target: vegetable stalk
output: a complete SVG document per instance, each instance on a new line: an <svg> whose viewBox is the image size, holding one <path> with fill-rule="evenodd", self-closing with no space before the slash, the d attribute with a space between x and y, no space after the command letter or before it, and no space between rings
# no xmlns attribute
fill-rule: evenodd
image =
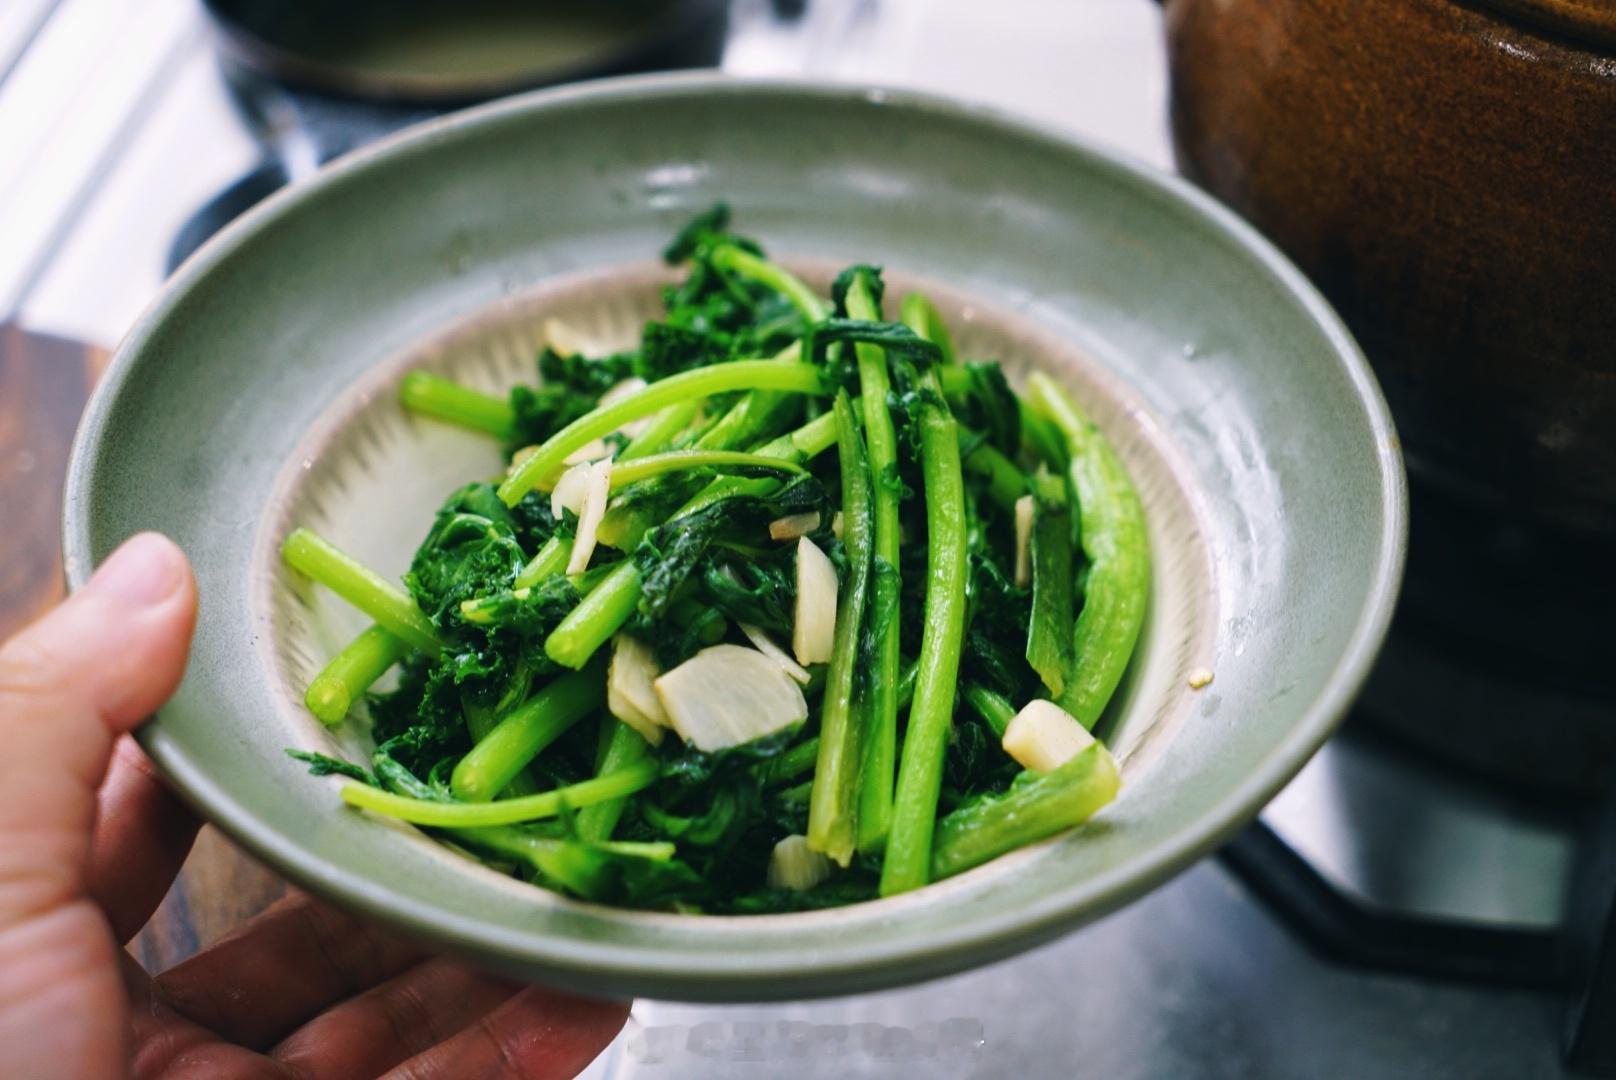
<svg viewBox="0 0 1616 1080"><path fill-rule="evenodd" d="M922 338L938 346L942 354L942 363L947 366L957 365L958 360L952 337L941 315L927 296L921 293L913 293L905 296L900 308L900 320Z"/></svg>
<svg viewBox="0 0 1616 1080"><path fill-rule="evenodd" d="M414 371L406 376L400 385L400 398L403 405L412 411L503 439L510 437L515 428L515 416L507 400L476 390L440 376L424 371Z"/></svg>
<svg viewBox="0 0 1616 1080"><path fill-rule="evenodd" d="M824 319L829 313L826 304L805 283L776 264L734 245L726 244L712 252L711 260L716 266L759 282L784 295L810 325Z"/></svg>
<svg viewBox="0 0 1616 1080"><path fill-rule="evenodd" d="M1137 494L1114 450L1080 408L1048 376L1034 372L1027 385L1033 406L1056 425L1066 440L1070 451L1069 478L1078 503L1080 541L1089 565L1083 591L1083 604L1076 620L1073 635L1074 671L1054 701L1086 727L1092 729L1112 696L1134 651L1149 600L1150 554L1142 508Z"/></svg>
<svg viewBox="0 0 1616 1080"><path fill-rule="evenodd" d="M938 823L930 865L931 877L936 881L975 867L1010 851L1044 839L1081 823L1114 798L1121 783L1112 757L1103 744L1096 742L1050 773L1041 774L1023 773L1005 795L985 798L954 811Z"/></svg>
<svg viewBox="0 0 1616 1080"><path fill-rule="evenodd" d="M1034 516L1031 540L1032 602L1025 655L1029 665L1036 671L1051 694L1059 699L1075 665L1073 633L1073 579L1074 565L1070 516L1066 504L1063 481L1043 473L1035 484Z"/></svg>
<svg viewBox="0 0 1616 1080"><path fill-rule="evenodd" d="M642 578L632 559L626 559L554 630L545 644L546 653L557 662L575 669L616 632L631 615L641 596ZM833 414L827 414L769 442L747 456L800 464L834 445L836 428ZM716 478L669 516L669 521L684 517L722 499L745 493L766 496L778 488L779 480L725 476Z"/></svg>
<svg viewBox="0 0 1616 1080"><path fill-rule="evenodd" d="M675 438L691 424L701 407L701 400L692 398L667 407L653 416L639 432L631 438L614 460L618 463L628 462L660 451L672 444Z"/></svg>
<svg viewBox="0 0 1616 1080"><path fill-rule="evenodd" d="M512 590L529 588L562 572L570 559L573 544L570 538L553 534L541 547L539 551L519 573L512 583Z"/></svg>
<svg viewBox="0 0 1616 1080"><path fill-rule="evenodd" d="M964 634L967 582L967 529L963 475L959 444L959 427L944 403L939 371L935 368L922 375L921 385L930 392L932 403L923 406L919 421L923 481L927 506L928 564L924 625L914 701L911 705L879 888L882 895L890 895L927 884L943 764L955 701L959 656ZM904 305L917 334L931 341L941 323L925 298ZM945 358L952 356L952 343L945 338L939 345Z"/></svg>
<svg viewBox="0 0 1616 1080"><path fill-rule="evenodd" d="M1003 696L978 684L970 684L963 690L963 698L993 731L996 738L1002 739L1011 720L1016 714L1016 708Z"/></svg>
<svg viewBox="0 0 1616 1080"><path fill-rule="evenodd" d="M651 757L651 748L648 742L632 728L608 713L603 715L601 720L603 735L596 776L604 777L647 760ZM596 803L579 811L576 822L579 835L587 840L600 842L609 840L626 805L626 799L619 798Z"/></svg>
<svg viewBox="0 0 1616 1080"><path fill-rule="evenodd" d="M774 471L800 474L806 471L801 464L785 458L757 453L715 450L683 450L650 455L614 467L610 479L611 490L616 491L631 484L662 474L683 470L734 468L765 469Z"/></svg>
<svg viewBox="0 0 1616 1080"><path fill-rule="evenodd" d="M844 521L843 539L848 563L847 578L836 620L834 641L822 707L818 752L806 834L809 847L847 867L857 846L860 803L862 733L859 712L854 703L854 686L874 544L870 478L849 399L844 391L837 394L833 412L837 424Z"/></svg>
<svg viewBox="0 0 1616 1080"><path fill-rule="evenodd" d="M456 797L467 801L485 801L493 798L546 747L581 719L604 704L604 668L597 664L587 669L560 676L504 717L459 762L451 775L451 789Z"/></svg>
<svg viewBox="0 0 1616 1080"><path fill-rule="evenodd" d="M341 790L341 798L350 805L420 825L460 828L506 825L556 816L566 809L580 809L603 801L626 797L646 788L658 779L658 762L648 760L613 773L530 796L476 803L421 799L393 794L364 783L348 782Z"/></svg>
<svg viewBox="0 0 1616 1080"><path fill-rule="evenodd" d="M896 485L897 458L895 433L887 401L891 387L885 355L881 348L861 342L855 346L864 415L868 467L873 484L872 507L873 536L872 549L873 594L870 633L873 644L865 729L868 733L858 819L857 849L867 853L881 850L891 826L897 735L897 695L900 659L900 630L897 611L901 579L898 571L900 546L899 495ZM866 269L856 271L845 298L848 314L855 319L874 320L880 317Z"/></svg>
<svg viewBox="0 0 1616 1080"><path fill-rule="evenodd" d="M814 769L817 764L819 737L815 734L773 758L760 767L760 774L766 783L772 786L782 784ZM905 666L900 680L899 701L900 711L908 707L912 699L917 673L917 664L910 660ZM1005 724L1014 711L1010 709L1005 718Z"/></svg>
<svg viewBox="0 0 1616 1080"><path fill-rule="evenodd" d="M395 663L410 651L410 646L401 638L379 625L372 625L335 656L310 683L305 695L305 703L310 712L327 725L335 725L345 717L353 701L360 696Z"/></svg>
<svg viewBox="0 0 1616 1080"><path fill-rule="evenodd" d="M412 646L436 657L440 646L435 628L409 595L307 528L298 528L288 536L282 546L282 557L287 565L325 586Z"/></svg>
<svg viewBox="0 0 1616 1080"><path fill-rule="evenodd" d="M609 405L600 407L572 422L543 443L498 489L499 496L509 506L514 506L529 491L560 468L568 455L630 422L687 399L742 389L763 389L812 394L825 392L824 378L815 366L801 363L782 363L772 360L753 360L728 363L693 369L669 376Z"/></svg>
<svg viewBox="0 0 1616 1080"><path fill-rule="evenodd" d="M625 559L611 567L609 572L556 627L544 641L545 652L555 662L573 669L582 668L594 654L629 618L640 598L642 586L640 573L632 559Z"/></svg>
<svg viewBox="0 0 1616 1080"><path fill-rule="evenodd" d="M966 520L963 482L955 422L944 406L928 407L920 419L929 548L925 616L914 701L911 705L880 884L881 895L893 895L928 883L943 763L953 713L966 606Z"/></svg>

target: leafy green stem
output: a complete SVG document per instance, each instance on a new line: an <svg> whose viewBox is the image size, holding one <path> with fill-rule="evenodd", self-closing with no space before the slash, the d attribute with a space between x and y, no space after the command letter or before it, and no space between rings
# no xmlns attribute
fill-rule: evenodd
<svg viewBox="0 0 1616 1080"><path fill-rule="evenodd" d="M603 736L597 771L597 776L606 776L649 759L653 751L647 741L632 728L608 713L602 715ZM597 803L579 812L576 822L579 835L589 841L605 841L609 840L626 806L626 799L615 799Z"/></svg>
<svg viewBox="0 0 1616 1080"><path fill-rule="evenodd" d="M567 809L580 809L606 800L622 798L644 789L656 780L660 766L653 759L612 773L530 796L476 803L421 799L398 795L358 782L348 782L341 790L341 798L350 805L421 825L461 828L508 825L555 816Z"/></svg>
<svg viewBox="0 0 1616 1080"><path fill-rule="evenodd" d="M1054 701L1091 730L1118 686L1137 642L1149 600L1150 552L1142 508L1137 493L1113 448L1079 407L1048 376L1034 372L1028 385L1032 406L1055 424L1067 441L1070 454L1069 478L1077 501L1081 544L1089 563L1083 590L1083 602L1072 633L1076 669Z"/></svg>
<svg viewBox="0 0 1616 1080"><path fill-rule="evenodd" d="M857 846L857 823L860 804L862 733L858 708L854 704L854 688L873 553L874 535L870 477L851 404L844 390L837 395L832 414L836 418L842 489L843 537L848 567L835 622L834 641L821 711L819 742L806 835L809 846L846 867Z"/></svg>
<svg viewBox="0 0 1616 1080"><path fill-rule="evenodd" d="M888 405L890 379L884 350L861 342L854 346L861 391L869 473L872 479L872 561L873 593L871 604L872 669L869 673L864 770L860 794L857 846L861 852L878 851L885 842L891 824L897 736L897 697L900 657L900 628L897 609L901 580L898 570L901 541L896 436ZM858 269L850 282L845 301L850 318L872 321L881 318L867 268Z"/></svg>
<svg viewBox="0 0 1616 1080"><path fill-rule="evenodd" d="M486 801L492 799L544 749L585 716L602 706L604 699L604 666L594 665L587 669L561 675L499 720L458 763L452 772L450 787L456 797L468 801Z"/></svg>
<svg viewBox="0 0 1616 1080"><path fill-rule="evenodd" d="M410 651L410 646L401 638L379 625L373 625L364 631L327 663L311 682L305 694L305 703L310 712L327 725L335 725L344 719L353 701L361 695L394 664Z"/></svg>
<svg viewBox="0 0 1616 1080"><path fill-rule="evenodd" d="M1097 741L1051 772L1043 774L1023 773L1005 794L981 799L951 813L938 822L930 865L931 879L939 880L975 867L1010 851L1047 838L1083 822L1114 798L1121 783L1111 754Z"/></svg>
<svg viewBox="0 0 1616 1080"><path fill-rule="evenodd" d="M913 293L905 296L900 307L900 320L920 337L935 344L941 351L943 364L950 366L958 364L958 359L951 335L941 315L927 296L920 293Z"/></svg>
<svg viewBox="0 0 1616 1080"><path fill-rule="evenodd" d="M1027 491L1027 477L1014 462L997 448L986 442L979 442L964 460L964 469L987 480L986 493L991 500L1003 510L1012 510L1016 501ZM961 439L970 439L969 435L962 428Z"/></svg>
<svg viewBox="0 0 1616 1080"><path fill-rule="evenodd" d="M693 369L668 376L623 399L598 408L572 422L543 443L498 489L499 496L509 506L513 506L530 490L560 469L568 455L629 423L686 399L737 390L767 389L804 394L823 394L826 390L825 380L816 366L800 363L782 363L772 360L744 360Z"/></svg>
<svg viewBox="0 0 1616 1080"><path fill-rule="evenodd" d="M1059 698L1073 673L1074 563L1071 520L1065 497L1065 484L1057 477L1041 472L1034 484L1034 514L1031 541L1031 565L1032 601L1025 654L1029 665L1036 671L1051 694Z"/></svg>
<svg viewBox="0 0 1616 1080"><path fill-rule="evenodd" d="M408 410L503 439L509 438L515 428L515 414L506 399L481 392L449 379L424 371L414 371L405 376L400 386L400 400Z"/></svg>
<svg viewBox="0 0 1616 1080"><path fill-rule="evenodd" d="M758 282L784 295L810 325L826 318L829 313L828 305L802 281L776 264L732 244L718 246L711 254L711 262L720 268Z"/></svg>
<svg viewBox="0 0 1616 1080"><path fill-rule="evenodd" d="M410 645L436 657L440 647L435 628L410 596L377 573L338 549L307 528L293 530L283 543L281 551L283 560L288 566L325 586Z"/></svg>
<svg viewBox="0 0 1616 1080"><path fill-rule="evenodd" d="M616 463L624 463L659 452L673 443L674 439L690 425L701 408L702 399L693 398L668 406L654 415L638 433L632 437L616 457Z"/></svg>
<svg viewBox="0 0 1616 1080"><path fill-rule="evenodd" d="M1016 715L1016 709L1008 699L994 691L979 684L968 684L962 692L963 699L989 726L997 738L1002 739L1011 719Z"/></svg>
<svg viewBox="0 0 1616 1080"><path fill-rule="evenodd" d="M681 470L750 468L800 474L806 472L806 468L796 462L785 458L758 453L717 450L681 450L647 456L613 467L610 479L611 490L616 491L630 484L642 481L651 477Z"/></svg>
<svg viewBox="0 0 1616 1080"><path fill-rule="evenodd" d="M512 590L531 587L563 571L570 557L573 543L571 538L553 534L541 547L539 551L522 569L512 583Z"/></svg>
<svg viewBox="0 0 1616 1080"><path fill-rule="evenodd" d="M545 640L545 653L558 664L574 669L582 668L594 654L629 618L640 598L642 586L641 574L630 557L613 566L605 578L588 593L572 611L567 614Z"/></svg>
<svg viewBox="0 0 1616 1080"><path fill-rule="evenodd" d="M881 895L891 895L927 884L943 765L953 713L966 607L966 520L963 483L956 425L945 406L927 407L919 420L928 530L928 573L923 631L915 696L910 710L880 883Z"/></svg>

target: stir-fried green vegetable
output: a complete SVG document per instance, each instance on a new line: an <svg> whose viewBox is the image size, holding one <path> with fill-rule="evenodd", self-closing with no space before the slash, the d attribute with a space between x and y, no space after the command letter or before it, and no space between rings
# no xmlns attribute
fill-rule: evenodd
<svg viewBox="0 0 1616 1080"><path fill-rule="evenodd" d="M1082 412L1049 378L1034 376L1024 401L993 363L959 358L941 313L920 293L895 303L902 321L885 321L880 269L849 267L826 298L730 229L722 206L685 227L664 254L688 270L634 350L584 356L564 326L551 325L534 384L499 398L430 372L412 372L400 386L406 409L501 440L511 465L495 482L474 481L447 497L399 587L305 528L283 542L286 566L339 595L375 621L312 679L305 704L324 724L369 723L376 748L366 766L298 750L316 774L340 773L348 805L412 822L536 884L599 902L687 912L762 913L824 907L911 890L1078 825L1115 796L1119 776L1109 752L1090 733L1130 660L1149 598L1149 554L1138 499L1116 454ZM372 689L395 666L396 686Z"/></svg>
<svg viewBox="0 0 1616 1080"><path fill-rule="evenodd" d="M844 545L848 576L835 620L835 638L827 676L807 830L808 845L847 867L855 850L859 811L860 755L867 712L862 718L854 697L860 641L870 577L874 535L871 507L871 487L866 455L853 416L851 404L844 392L837 397L833 412L838 423Z"/></svg>

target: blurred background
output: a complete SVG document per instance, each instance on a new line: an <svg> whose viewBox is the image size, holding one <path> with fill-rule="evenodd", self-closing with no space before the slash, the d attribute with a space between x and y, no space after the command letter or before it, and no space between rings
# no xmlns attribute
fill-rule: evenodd
<svg viewBox="0 0 1616 1080"><path fill-rule="evenodd" d="M1519 190L1555 195L1554 177L1599 176L1616 138L1535 160L1527 136L1484 129L1477 160L1507 164L1502 183L1431 132L1411 129L1412 158L1361 152L1368 137L1349 114L1380 93L1402 101L1367 130L1406 134L1422 107L1480 131L1488 117L1511 117L1552 135L1552 107L1577 105L1576 71L1616 86L1616 39L1599 35L1583 56L1576 21L1616 25L1557 0L1369 2L1194 0L1152 0L642 0L567 4L492 0L301 3L245 0L0 0L0 638L59 596L60 483L73 426L107 356L176 263L236 214L340 154L448 109L525 88L628 70L714 66L737 75L798 77L921 89L1003 109L1204 184L1276 237L1339 305L1385 379L1404 370L1402 353L1469 355L1423 283L1456 266L1464 316L1499 341L1471 237L1437 155L1476 176L1492 221L1535 212ZM1414 469L1414 545L1404 611L1361 710L1244 837L1144 900L1065 940L999 965L923 986L859 998L752 1008L638 1002L628 1029L589 1071L592 1077L892 1076L1319 1077L1536 1077L1616 1065L1616 960L1611 960L1616 835L1596 796L1608 786L1616 679L1608 532L1548 529L1456 491L1440 453L1424 456L1420 391L1449 384L1421 377L1388 386ZM154 968L187 956L278 896L283 887L209 830L136 952ZM1511 80L1436 57L1411 65L1389 43L1429 32L1558 79L1529 102L1462 96L1463 79L1508 89ZM1616 295L1603 220L1566 215L1604 268L1488 254L1486 266L1525 266L1568 304ZM1411 203L1431 175L1459 244L1435 220L1385 224L1373 215ZM1381 322L1377 280L1411 297L1409 324L1436 323L1442 347ZM1556 419L1532 432L1548 453L1577 448L1578 429ZM1616 93L1577 114L1588 132L1616 131ZM1335 175L1341 188L1323 241L1304 227ZM1594 390L1556 389L1559 401L1606 401L1609 360L1597 361ZM1548 13L1525 29L1477 13L1495 7ZM1404 91L1388 68L1365 77L1371 55L1427 81ZM1351 12L1373 9L1381 37L1355 38ZM1379 261L1373 238L1401 236L1413 245ZM1582 322L1602 357L1616 344L1600 323ZM1542 738L1499 741L1524 726ZM1565 206L1593 206L1578 187Z"/></svg>
<svg viewBox="0 0 1616 1080"><path fill-rule="evenodd" d="M216 34L199 0L5 0L0 9L0 314L33 329L104 345L114 345L164 278L171 247L196 210L274 155L298 175L333 154L433 110L416 102L356 103L264 86L237 66L226 79L214 44L223 37L232 57L242 57L241 38ZM1163 167L1170 163L1165 114L1166 75L1158 12L1145 0L1010 0L988 4L964 0L844 0L798 5L736 0L713 41L703 39L709 23L685 32L686 62L710 59L735 74L799 76L924 88L998 105L1112 144ZM432 72L448 71L442 96L453 101L456 68L474 63L463 98L478 97L477 71L504 64L512 84L524 81L521 63L478 53L477 35L463 32L459 53L435 60L419 41L399 40L392 54L324 39L302 81L320 86L319 68L336 71L345 54L357 62L325 84L365 91L367 75L383 89L431 97ZM590 37L659 29L630 3L576 5L597 11L623 8L625 21L580 19L572 40L585 57L578 70L611 65L613 51ZM220 3L215 8L229 13L276 9L276 4ZM539 80L547 66L566 72L565 58L540 53ZM484 4L491 24L509 28L499 4ZM351 13L365 4L304 5ZM404 88L384 86L389 69ZM299 44L299 27L282 35ZM448 6L459 14L477 3Z"/></svg>

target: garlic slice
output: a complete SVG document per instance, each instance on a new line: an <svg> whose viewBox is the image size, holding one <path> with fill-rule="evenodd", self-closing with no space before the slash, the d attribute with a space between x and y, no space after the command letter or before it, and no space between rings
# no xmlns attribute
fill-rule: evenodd
<svg viewBox="0 0 1616 1080"><path fill-rule="evenodd" d="M690 659L657 678L653 685L675 731L687 742L706 752L749 742L802 722L808 716L807 704L800 688L775 662L757 650L731 644L721 644L701 650Z"/></svg>
<svg viewBox="0 0 1616 1080"><path fill-rule="evenodd" d="M1033 495L1027 494L1018 498L1014 506L1015 539L1014 584L1019 588L1028 587L1031 583L1031 542L1035 509Z"/></svg>
<svg viewBox="0 0 1616 1080"><path fill-rule="evenodd" d="M566 357L575 356L585 352L591 344L580 330L552 316L542 322L542 334L547 347L559 355Z"/></svg>
<svg viewBox="0 0 1616 1080"><path fill-rule="evenodd" d="M591 462L610 456L611 450L603 439L596 439L563 458L563 465L572 466L582 463Z"/></svg>
<svg viewBox="0 0 1616 1080"><path fill-rule="evenodd" d="M629 634L620 633L613 638L613 651L607 678L607 708L614 716L632 728L654 746L660 744L665 730L671 726L667 713L655 691L654 682L661 674L651 647Z"/></svg>
<svg viewBox="0 0 1616 1080"><path fill-rule="evenodd" d="M588 492L592 466L593 462L583 462L571 466L562 473L551 492L550 506L552 515L559 520L564 509L580 515Z"/></svg>
<svg viewBox="0 0 1616 1080"><path fill-rule="evenodd" d="M767 885L772 888L783 888L795 891L807 891L823 881L831 874L831 863L827 857L810 849L806 837L800 834L792 834L777 842L771 854L767 870Z"/></svg>
<svg viewBox="0 0 1616 1080"><path fill-rule="evenodd" d="M738 621L737 626L753 645L761 652L780 665L787 675L800 685L806 685L811 679L811 674L794 660L772 639L764 629L754 624Z"/></svg>
<svg viewBox="0 0 1616 1080"><path fill-rule="evenodd" d="M612 461L609 457L589 465L574 467L588 469L587 484L573 547L566 571L568 575L580 573L588 567L589 561L596 546L599 526L607 508Z"/></svg>
<svg viewBox="0 0 1616 1080"><path fill-rule="evenodd" d="M1022 708L1009 722L1002 740L1005 752L1025 768L1037 772L1050 772L1098 741L1078 721L1052 702L1036 698Z"/></svg>
<svg viewBox="0 0 1616 1080"><path fill-rule="evenodd" d="M834 646L838 585L835 569L829 558L807 536L798 539L796 578L797 589L793 630L793 650L797 662L804 665L830 661Z"/></svg>
<svg viewBox="0 0 1616 1080"><path fill-rule="evenodd" d="M778 541L796 540L819 528L821 518L818 511L810 511L804 513L789 515L771 521L768 528L771 539Z"/></svg>

